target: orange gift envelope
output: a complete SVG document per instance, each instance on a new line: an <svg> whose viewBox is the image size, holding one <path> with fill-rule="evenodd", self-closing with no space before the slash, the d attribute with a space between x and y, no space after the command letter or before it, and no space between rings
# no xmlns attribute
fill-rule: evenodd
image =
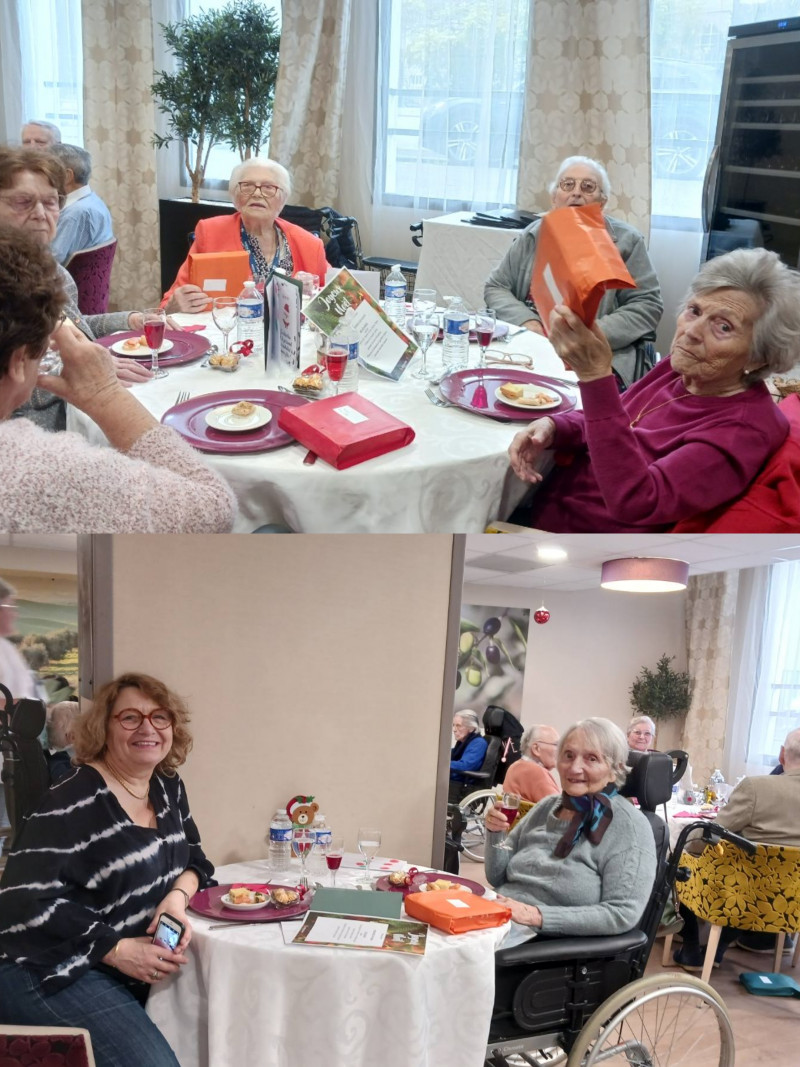
<svg viewBox="0 0 800 1067"><path fill-rule="evenodd" d="M408 894L405 898L404 905L406 912L409 916L423 921L447 933L457 934L479 929L501 926L511 919L511 910L506 906L477 895L440 890Z"/></svg>
<svg viewBox="0 0 800 1067"><path fill-rule="evenodd" d="M402 447L414 440L415 432L411 427L388 413L356 392L347 392L298 407L285 407L280 412L278 424L304 446L337 469L343 469Z"/></svg>
<svg viewBox="0 0 800 1067"><path fill-rule="evenodd" d="M244 282L252 279L249 252L242 251L199 253L188 252L190 283L199 286L211 298L219 296L237 297L244 288Z"/></svg>
<svg viewBox="0 0 800 1067"><path fill-rule="evenodd" d="M558 304L564 304L576 313L587 326L591 326L603 295L609 289L637 288L605 224L601 204L590 204L585 206L557 209L543 216L538 234L530 291L546 333L553 308Z"/></svg>

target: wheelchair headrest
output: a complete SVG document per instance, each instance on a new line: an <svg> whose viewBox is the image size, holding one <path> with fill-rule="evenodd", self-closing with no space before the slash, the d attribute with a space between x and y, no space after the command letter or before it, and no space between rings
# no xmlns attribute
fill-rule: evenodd
<svg viewBox="0 0 800 1067"><path fill-rule="evenodd" d="M522 726L514 715L506 709L498 705L488 705L483 716L484 733L490 736L519 738L523 732Z"/></svg>
<svg viewBox="0 0 800 1067"><path fill-rule="evenodd" d="M23 698L15 702L10 692L4 685L0 684L0 691L5 699L5 707L4 712L0 717L0 727L8 727L1 732L6 733L19 740L36 740L44 728L46 720L46 711L44 703L39 699Z"/></svg>
<svg viewBox="0 0 800 1067"><path fill-rule="evenodd" d="M654 811L657 805L666 803L671 797L672 787L673 761L667 753L655 751L643 752L631 750L628 756L628 762L631 768L626 781L620 790L621 795L627 797L635 797L643 811Z"/></svg>

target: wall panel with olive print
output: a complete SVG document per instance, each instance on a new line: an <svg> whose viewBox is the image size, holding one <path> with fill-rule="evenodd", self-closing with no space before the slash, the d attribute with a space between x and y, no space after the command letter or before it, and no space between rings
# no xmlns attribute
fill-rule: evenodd
<svg viewBox="0 0 800 1067"><path fill-rule="evenodd" d="M519 718L521 714L523 685L530 614L529 609L462 605L461 614L458 666L454 712L470 708L476 711L480 720L487 704L499 704Z"/></svg>

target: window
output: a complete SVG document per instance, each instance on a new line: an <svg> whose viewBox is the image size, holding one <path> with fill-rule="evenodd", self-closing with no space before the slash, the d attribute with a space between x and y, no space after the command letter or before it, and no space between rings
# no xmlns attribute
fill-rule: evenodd
<svg viewBox="0 0 800 1067"><path fill-rule="evenodd" d="M652 192L653 215L700 220L703 176L715 138L729 27L800 15L800 3L792 0L651 0L651 102L653 187Z"/></svg>
<svg viewBox="0 0 800 1067"><path fill-rule="evenodd" d="M381 0L380 17L379 89L375 186L377 199L383 203L446 210L515 204L521 121L523 108L530 0L462 0L457 4L431 0Z"/></svg>
<svg viewBox="0 0 800 1067"><path fill-rule="evenodd" d="M63 142L83 145L83 74L80 0L16 0L19 23L22 81L21 92L23 121L30 119L46 120L59 126Z"/></svg>

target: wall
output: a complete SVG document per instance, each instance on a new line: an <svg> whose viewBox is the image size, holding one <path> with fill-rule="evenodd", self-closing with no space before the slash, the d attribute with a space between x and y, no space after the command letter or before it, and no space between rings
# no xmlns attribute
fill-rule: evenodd
<svg viewBox="0 0 800 1067"><path fill-rule="evenodd" d="M631 716L628 688L643 665L654 666L661 653L675 654L675 669L685 670L684 594L646 595L619 594L599 589L575 592L545 592L544 598L539 590L464 585L463 603L528 607L534 612L544 601L552 616L544 626L530 622L521 718L526 726L541 720L563 730L575 720L590 715L605 716L625 728ZM659 747L669 748L674 746L673 730L666 726L660 732Z"/></svg>
<svg viewBox="0 0 800 1067"><path fill-rule="evenodd" d="M447 768L453 691L442 729L442 700L453 543L450 536L156 537L114 537L110 579L113 596L113 673L136 668L163 678L187 699L193 712L194 748L182 773L206 848L216 864L265 855L264 836L273 811L295 794L315 793L330 824L345 835L346 847L354 849L357 826L366 820L383 828L382 854L428 863L432 854L437 766Z"/></svg>

